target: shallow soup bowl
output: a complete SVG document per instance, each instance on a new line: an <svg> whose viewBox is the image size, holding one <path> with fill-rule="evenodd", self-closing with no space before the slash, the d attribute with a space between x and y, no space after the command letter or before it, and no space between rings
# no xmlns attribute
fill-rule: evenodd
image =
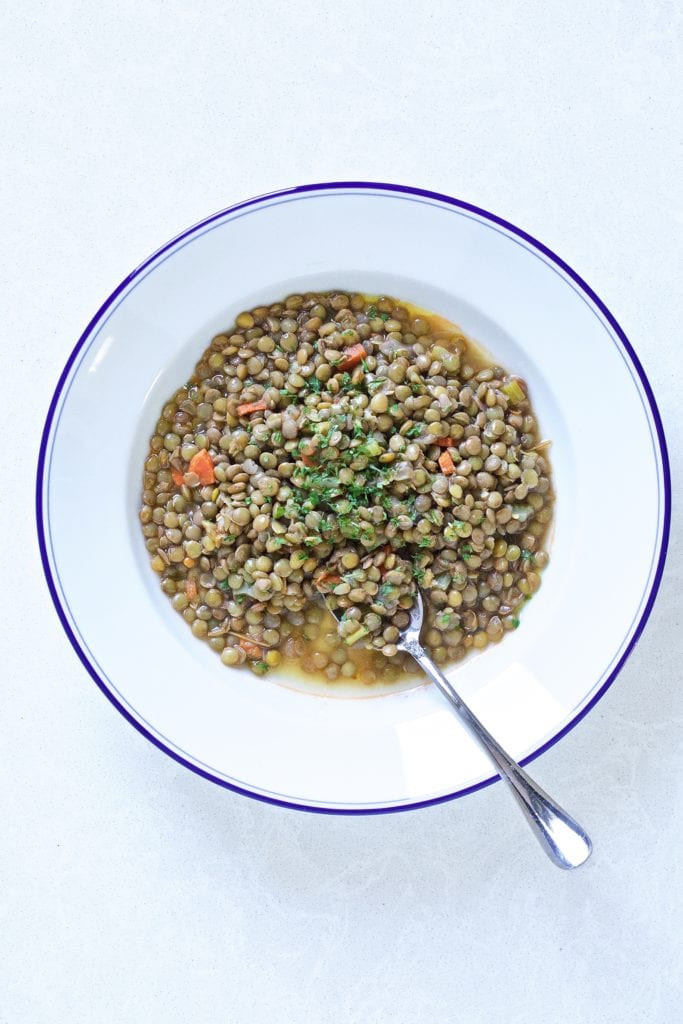
<svg viewBox="0 0 683 1024"><path fill-rule="evenodd" d="M572 269L540 243L503 220L464 202L415 188L364 182L304 186L242 202L198 223L158 250L120 284L91 321L66 364L48 411L38 468L37 523L45 574L60 620L83 665L114 706L149 740L184 765L213 782L259 799L319 812L364 813L407 809L463 795L494 781L489 762L433 687L420 683L398 688L307 686L276 670L264 678L226 667L208 646L198 642L171 607L151 570L138 519L143 459L164 399L188 378L211 337L230 326L239 311L306 291L338 289L396 296L454 321L498 362L527 380L543 437L550 438L556 504L548 564L538 596L524 609L519 630L449 669L463 697L510 754L525 763L562 737L593 707L615 678L647 621L660 579L668 535L670 492L664 435L651 389L633 348L604 304Z"/></svg>

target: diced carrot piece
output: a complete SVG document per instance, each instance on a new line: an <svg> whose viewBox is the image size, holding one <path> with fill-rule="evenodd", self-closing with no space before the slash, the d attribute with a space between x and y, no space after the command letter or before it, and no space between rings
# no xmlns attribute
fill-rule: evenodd
<svg viewBox="0 0 683 1024"><path fill-rule="evenodd" d="M438 438L432 442L438 446L447 448L450 447L455 447L457 443L455 439L449 436L450 437Z"/></svg>
<svg viewBox="0 0 683 1024"><path fill-rule="evenodd" d="M335 367L339 371L346 371L357 365L367 354L363 344L354 344L344 351L344 357L340 363Z"/></svg>
<svg viewBox="0 0 683 1024"><path fill-rule="evenodd" d="M172 478L176 486L181 487L184 482L184 474L179 470L173 467L171 469Z"/></svg>
<svg viewBox="0 0 683 1024"><path fill-rule="evenodd" d="M321 585L331 585L333 586L341 582L341 577L337 574L330 571L325 571L315 581L315 586L319 589Z"/></svg>
<svg viewBox="0 0 683 1024"><path fill-rule="evenodd" d="M189 471L195 473L199 479L200 484L204 486L215 482L214 464L210 453L205 449L200 449L191 459L189 465Z"/></svg>
<svg viewBox="0 0 683 1024"><path fill-rule="evenodd" d="M261 659L262 655L262 650L259 644L246 640L241 640L239 645L248 657L254 659Z"/></svg>
<svg viewBox="0 0 683 1024"><path fill-rule="evenodd" d="M311 443L301 448L300 449L300 454L304 465L308 467L314 465L314 461L313 457L317 450L315 445L311 442Z"/></svg>
<svg viewBox="0 0 683 1024"><path fill-rule="evenodd" d="M452 475L455 471L455 465L449 451L445 450L439 457L438 462L442 472L445 475Z"/></svg>
<svg viewBox="0 0 683 1024"><path fill-rule="evenodd" d="M237 412L238 416L246 416L261 411L265 411L268 407L267 401L262 399L258 401L243 404L237 407Z"/></svg>
<svg viewBox="0 0 683 1024"><path fill-rule="evenodd" d="M187 578L185 587L186 591L186 595L189 601L193 600L197 597L198 591L196 580L192 578Z"/></svg>

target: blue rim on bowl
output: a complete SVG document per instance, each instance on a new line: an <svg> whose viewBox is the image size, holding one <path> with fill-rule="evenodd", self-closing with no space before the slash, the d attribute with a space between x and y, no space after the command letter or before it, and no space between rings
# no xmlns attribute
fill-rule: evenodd
<svg viewBox="0 0 683 1024"><path fill-rule="evenodd" d="M615 680L642 633L653 607L660 584L667 552L671 514L671 487L668 454L661 418L648 379L630 342L605 304L577 273L552 251L529 234L500 217L467 202L439 193L410 186L370 182L326 182L299 186L270 193L235 204L197 223L171 240L155 252L122 281L101 306L84 331L70 355L61 374L50 403L42 435L38 459L36 490L36 521L42 565L49 591L61 624L81 662L100 689L116 708L141 734L176 761L201 776L223 787L263 802L310 812L348 815L392 813L424 807L461 797L490 785L500 777L495 775L455 792L401 806L366 808L341 808L303 805L290 801L278 799L236 785L187 760L156 737L124 707L102 678L84 650L69 623L59 596L48 557L43 507L46 461L50 433L59 401L73 365L99 323L124 290L163 254L226 215L278 198L338 189L389 192L438 201L487 220L527 243L564 273L603 315L619 340L626 358L635 372L646 397L656 434L663 481L664 503L661 542L651 590L629 643L601 687L565 726L521 762L527 764L546 751L577 725L596 704Z"/></svg>

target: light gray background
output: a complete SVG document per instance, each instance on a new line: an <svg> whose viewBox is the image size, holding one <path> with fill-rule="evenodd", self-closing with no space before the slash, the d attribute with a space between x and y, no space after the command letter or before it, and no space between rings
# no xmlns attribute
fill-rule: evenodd
<svg viewBox="0 0 683 1024"><path fill-rule="evenodd" d="M578 874L561 874L544 861L500 785L450 805L413 813L362 819L313 816L256 804L204 782L153 748L119 716L90 681L61 632L40 575L31 505L38 437L55 380L83 327L112 288L160 243L207 214L247 196L305 181L361 178L413 183L465 198L517 223L559 253L592 285L615 313L643 359L665 418L676 480L681 470L681 302L683 213L681 5L670 2L399 2L162 2L30 3L4 5L0 68L3 81L0 377L2 388L0 723L3 766L0 857L0 1020L5 1024L243 1024L416 1024L423 1021L506 1024L671 1022L680 1014L682 878L681 529L675 522L665 581L644 638L609 694L578 728L534 765L534 773L582 819L595 840L595 856ZM92 553L93 590L107 598L106 546ZM633 467L633 504L611 512L638 521L638 466Z"/></svg>

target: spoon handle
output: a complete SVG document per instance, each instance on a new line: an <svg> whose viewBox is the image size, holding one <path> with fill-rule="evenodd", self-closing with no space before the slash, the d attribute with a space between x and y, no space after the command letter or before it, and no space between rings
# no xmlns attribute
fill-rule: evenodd
<svg viewBox="0 0 683 1024"><path fill-rule="evenodd" d="M560 868L569 869L578 867L590 856L592 844L584 829L543 791L503 749L464 702L450 682L433 662L419 643L411 641L404 646L450 702L468 728L488 754L502 777L507 781L527 821L549 858Z"/></svg>

